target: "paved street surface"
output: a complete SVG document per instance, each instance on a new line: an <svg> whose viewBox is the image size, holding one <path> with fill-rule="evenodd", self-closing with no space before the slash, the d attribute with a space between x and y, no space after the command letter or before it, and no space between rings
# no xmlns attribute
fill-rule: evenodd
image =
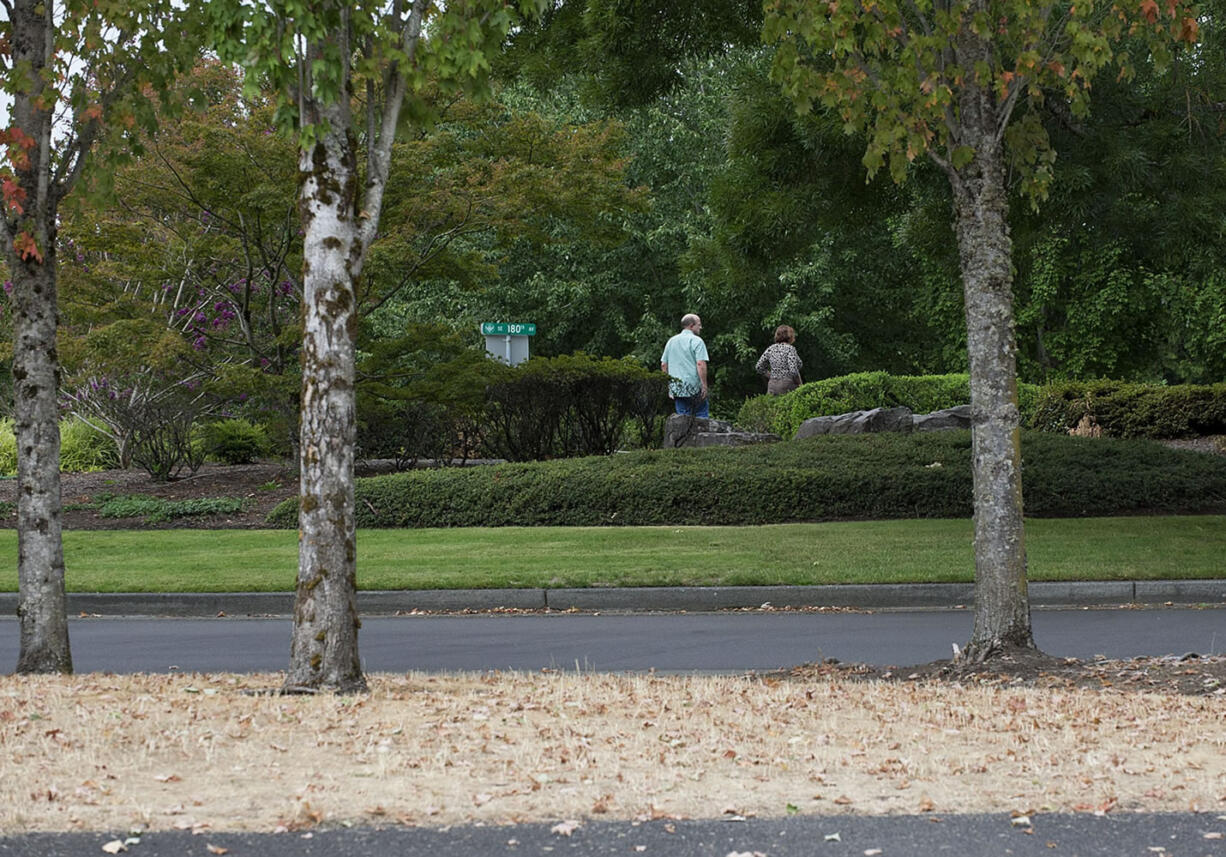
<svg viewBox="0 0 1226 857"><path fill-rule="evenodd" d="M963 645L969 638L974 620L969 610L930 610L868 613L784 613L754 612L665 614L433 615L365 618L359 646L367 672L574 669L602 671L726 671L765 670L832 657L844 661L905 666L951 657L953 644ZM291 623L289 619L189 619L107 618L72 620L70 634L75 668L78 672L279 671L287 666ZM1226 652L1226 608L1141 610L1077 609L1033 611L1033 625L1038 646L1050 654L1085 659L1099 654L1114 658L1194 652L1204 655ZM18 622L0 620L0 669L11 670L17 659Z"/></svg>
<svg viewBox="0 0 1226 857"><path fill-rule="evenodd" d="M637 857L722 857L760 854L769 857L931 857L936 854L963 857L1221 857L1226 851L1226 822L1220 814L1035 815L1028 826L1006 815L879 817L848 816L787 818L772 820L655 821L643 824L607 822L582 824L568 836L551 831L553 824L448 829L353 829L265 835L165 833L146 835L127 852L135 857L211 857L224 852L229 857L462 857L541 855L556 857ZM102 846L123 832L116 833L43 835L0 840L0 857L79 857L102 854Z"/></svg>

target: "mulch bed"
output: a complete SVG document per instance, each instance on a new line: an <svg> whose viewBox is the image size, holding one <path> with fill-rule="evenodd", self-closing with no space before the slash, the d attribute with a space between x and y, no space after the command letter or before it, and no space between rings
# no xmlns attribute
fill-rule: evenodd
<svg viewBox="0 0 1226 857"><path fill-rule="evenodd" d="M62 473L61 478L61 494L65 508L62 519L64 530L145 529L249 529L266 527L265 518L272 509L284 499L297 496L297 469L291 465L279 462L228 466L204 464L196 474L165 482L154 481L145 471L137 469L100 471L89 473ZM185 517L166 522L150 522L140 518L103 518L97 511L79 507L99 501L99 495L142 496L176 501L183 500L227 497L246 499L246 506L241 512L222 515L205 515ZM0 501L16 502L16 480L6 479L0 483ZM15 528L15 512L4 517L0 526Z"/></svg>
<svg viewBox="0 0 1226 857"><path fill-rule="evenodd" d="M1085 689L1217 697L1226 701L1226 657L1193 653L1122 660L1096 659L1086 661L1052 656L1034 650L1009 652L982 664L945 660L909 667L880 666L842 663L834 659L801 665L767 674L778 680L810 680L821 677L833 677L863 681L922 682L936 681L967 686L989 686L1007 688Z"/></svg>
<svg viewBox="0 0 1226 857"><path fill-rule="evenodd" d="M154 481L145 470L133 469L61 474L61 493L64 505L62 520L64 530L148 529L258 529L267 527L266 517L282 500L298 497L298 470L296 464L285 462L262 462L244 465L205 464L195 473L165 482ZM167 521L153 522L140 518L108 518L86 507L107 494L117 496L141 496L175 501L218 498L239 498L247 501L243 511L221 515L195 515ZM0 502L14 503L17 499L15 479L1 479L0 484ZM363 476L385 471L383 462L360 463L356 475ZM0 516L0 527L11 529L16 525L15 511Z"/></svg>

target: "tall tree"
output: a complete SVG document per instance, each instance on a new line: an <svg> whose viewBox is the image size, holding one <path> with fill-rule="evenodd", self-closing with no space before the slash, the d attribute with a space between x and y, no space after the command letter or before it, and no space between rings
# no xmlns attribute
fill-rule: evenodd
<svg viewBox="0 0 1226 857"><path fill-rule="evenodd" d="M502 74L519 74L539 85L549 85L570 74L582 76L585 95L595 102L623 107L644 105L685 81L685 64L694 58L723 55L731 46L755 44L762 23L762 5L753 0L547 0L545 12L534 22L516 30L499 64Z"/></svg>
<svg viewBox="0 0 1226 857"><path fill-rule="evenodd" d="M764 39L778 43L775 73L802 113L819 100L838 111L848 132L863 132L869 137L864 162L871 174L884 165L901 182L914 158L927 154L945 173L952 189L955 230L963 282L972 399L976 591L975 623L965 656L980 661L1014 648L1034 649L1027 592L1012 287L1013 275L1008 217L1008 172L1015 169L1022 177L1022 188L1037 201L1044 195L1055 156L1037 110L1048 96L1065 101L1074 116L1088 112L1091 78L1113 61L1127 77L1133 60L1117 46L1132 33L1145 36L1157 59L1165 58L1173 41L1195 41L1199 24L1181 0L1119 0L1113 3L1062 3L1028 0L837 0L768 0Z"/></svg>
<svg viewBox="0 0 1226 857"><path fill-rule="evenodd" d="M214 40L223 58L244 64L252 87L268 81L280 98L279 125L298 140L299 210L303 231L303 331L300 436L300 538L293 634L285 688L358 693L366 688L358 653L353 475L355 430L354 399L357 289L369 248L376 235L390 172L392 147L401 118L428 121L431 102L423 96L427 80L456 91L482 92L490 61L515 19L516 6L526 12L540 5L534 0L460 0L436 7L430 0L304 0L213 0L209 7Z"/></svg>
<svg viewBox="0 0 1226 857"><path fill-rule="evenodd" d="M29 0L0 0L6 16L0 30L0 85L12 104L10 123L0 131L0 141L7 145L7 163L0 166L3 194L0 240L13 284L15 429L18 441L18 556L20 639L18 672L71 672L72 664L67 625L62 544L57 395L59 368L56 346L57 302L57 229L61 204L86 173L96 146L112 145L112 155L93 164L105 167L119 161L119 153L135 144L134 132L155 122L153 95L162 93L193 54L192 13L169 0L135 0L128 2Z"/></svg>

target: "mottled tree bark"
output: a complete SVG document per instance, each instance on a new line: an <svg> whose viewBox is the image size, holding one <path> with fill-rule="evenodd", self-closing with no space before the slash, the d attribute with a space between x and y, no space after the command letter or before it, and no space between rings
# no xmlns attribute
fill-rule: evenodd
<svg viewBox="0 0 1226 857"><path fill-rule="evenodd" d="M299 205L304 234L304 327L302 355L303 376L300 425L300 510L299 561L290 664L284 690L324 690L348 694L367 690L359 659L356 599L356 546L354 494L356 288L366 253L375 236L390 168L391 150L408 85L404 70L413 66L429 0L414 0L397 11L406 14L398 37L405 59L386 71L382 102L368 90L364 184L361 190L353 127L348 7L339 2L340 29L306 45L303 70L340 62L336 72L343 96L334 101L314 95L310 86L297 93L301 125L312 129L312 143L299 151Z"/></svg>
<svg viewBox="0 0 1226 857"><path fill-rule="evenodd" d="M953 189L956 231L964 289L973 429L972 454L974 505L975 603L974 628L964 656L979 662L1011 648L1034 648L1028 598L1023 523L1020 441L1012 283L1011 242L1007 220L1008 206L1000 108L990 91L967 85L958 99L963 141L975 151L972 163L957 169L947 168ZM959 49L959 62L970 69L977 55L988 47L970 34Z"/></svg>
<svg viewBox="0 0 1226 857"><path fill-rule="evenodd" d="M50 181L52 118L42 100L42 73L51 63L53 28L51 5L31 0L17 0L13 7L10 33L13 65L33 70L32 85L13 99L12 126L27 136L27 163L17 165L13 172L26 194L21 209L5 207L3 231L6 258L13 281L14 337L13 369L18 491L17 509L20 646L17 672L72 672L68 632L61 531L60 446L57 405L59 368L56 346L57 299L55 251L57 207L63 190ZM35 249L15 250L13 241L22 234L34 240Z"/></svg>
<svg viewBox="0 0 1226 857"><path fill-rule="evenodd" d="M304 327L302 357L303 376L300 425L300 474L299 559L290 665L285 684L287 690L307 688L349 693L367 690L359 660L353 472L354 468L355 412L354 378L355 286L363 256L356 205L358 174L346 103L323 108L314 122L326 121L328 128L309 149L300 150L300 206L304 231Z"/></svg>
<svg viewBox="0 0 1226 857"><path fill-rule="evenodd" d="M14 276L15 342L13 365L18 496L17 505L20 648L17 669L19 673L73 672L68 631L61 526L60 442L57 401L59 371L56 348L56 288L53 249L48 248L43 264L19 264Z"/></svg>

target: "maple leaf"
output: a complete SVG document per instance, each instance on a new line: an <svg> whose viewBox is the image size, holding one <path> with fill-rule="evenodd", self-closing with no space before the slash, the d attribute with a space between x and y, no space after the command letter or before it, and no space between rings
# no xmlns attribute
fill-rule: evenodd
<svg viewBox="0 0 1226 857"><path fill-rule="evenodd" d="M33 259L40 264L43 262L43 256L38 247L33 237L27 232L23 230L14 240L13 247L15 251L22 259L27 261Z"/></svg>
<svg viewBox="0 0 1226 857"><path fill-rule="evenodd" d="M1193 43L1197 42L1199 38L1199 24L1197 20L1191 17L1185 17L1182 22L1178 40Z"/></svg>
<svg viewBox="0 0 1226 857"><path fill-rule="evenodd" d="M1157 21L1159 13L1158 6L1155 0L1143 0L1139 7L1141 12L1149 23L1153 24Z"/></svg>
<svg viewBox="0 0 1226 857"><path fill-rule="evenodd" d="M12 209L16 214L20 215L24 213L23 204L27 196L27 192L16 180L7 177L3 179L3 198L6 206Z"/></svg>

